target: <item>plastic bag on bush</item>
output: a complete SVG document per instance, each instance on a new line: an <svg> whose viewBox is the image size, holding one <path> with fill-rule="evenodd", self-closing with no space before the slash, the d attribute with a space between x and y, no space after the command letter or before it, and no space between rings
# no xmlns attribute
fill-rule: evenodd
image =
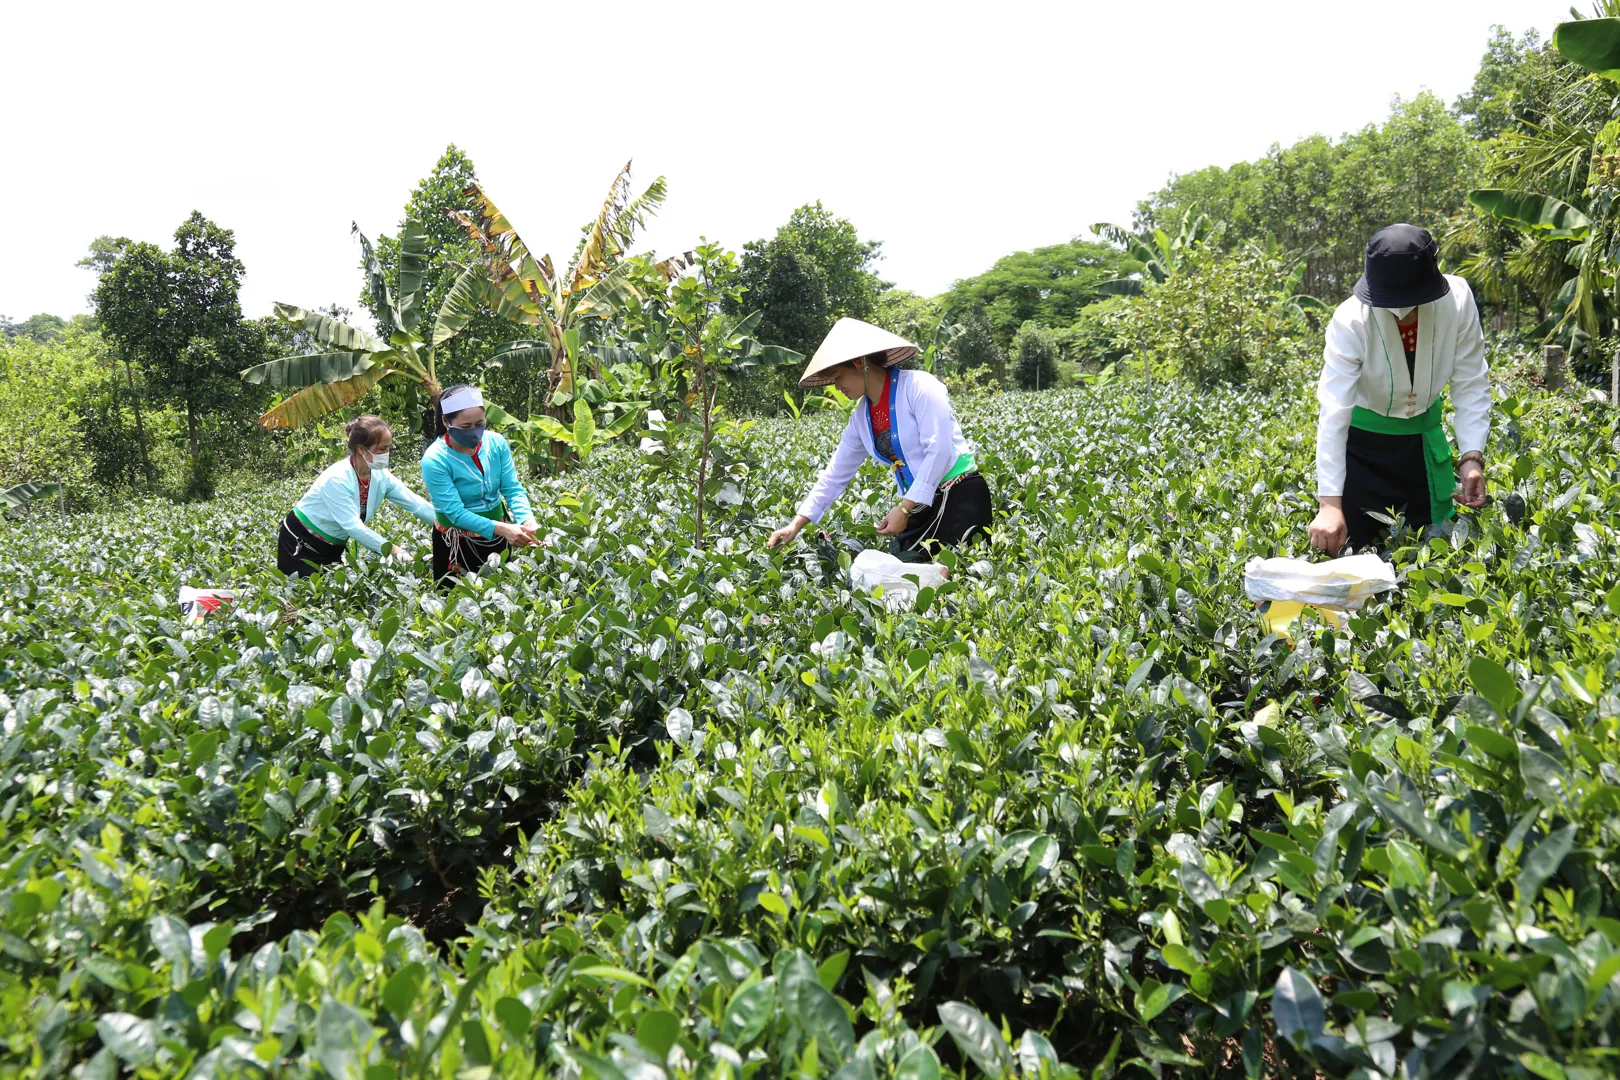
<svg viewBox="0 0 1620 1080"><path fill-rule="evenodd" d="M861 551L854 559L850 569L851 588L868 591L881 585L885 604L892 609L910 606L921 587L936 587L945 581L948 573L944 566L933 563L907 563L888 553L874 549Z"/></svg>
<svg viewBox="0 0 1620 1080"><path fill-rule="evenodd" d="M1313 562L1297 558L1250 559L1245 569L1245 591L1251 602L1282 601L1349 612L1357 611L1370 597L1396 589L1397 585L1393 567L1375 554L1366 553L1342 558Z"/></svg>
<svg viewBox="0 0 1620 1080"><path fill-rule="evenodd" d="M189 586L181 586L179 593L179 604L182 615L189 623L201 624L206 617L235 601L236 595L234 591L222 589L196 589Z"/></svg>

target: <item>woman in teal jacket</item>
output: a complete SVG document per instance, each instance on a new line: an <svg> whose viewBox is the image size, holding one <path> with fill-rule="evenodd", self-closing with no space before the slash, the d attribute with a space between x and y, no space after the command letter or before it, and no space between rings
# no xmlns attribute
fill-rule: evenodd
<svg viewBox="0 0 1620 1080"><path fill-rule="evenodd" d="M288 576L307 576L341 560L349 539L376 553L408 558L408 553L388 542L367 525L386 499L431 525L435 519L432 505L418 496L388 471L393 434L378 416L362 416L346 426L350 455L323 470L278 529L278 569Z"/></svg>
<svg viewBox="0 0 1620 1080"><path fill-rule="evenodd" d="M447 588L457 575L478 572L491 555L533 543L536 525L526 492L518 479L510 446L501 434L488 431L482 393L473 386L457 385L444 389L435 403L440 435L424 454L421 465L423 479L437 515L432 536L434 578Z"/></svg>

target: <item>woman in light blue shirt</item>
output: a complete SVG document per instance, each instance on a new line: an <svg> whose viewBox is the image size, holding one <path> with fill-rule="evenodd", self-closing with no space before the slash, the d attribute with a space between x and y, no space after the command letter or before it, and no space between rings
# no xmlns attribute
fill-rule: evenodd
<svg viewBox="0 0 1620 1080"><path fill-rule="evenodd" d="M461 573L477 573L491 555L533 543L536 524L525 490L518 478L510 446L501 434L488 431L482 392L473 386L456 385L443 390L435 403L440 435L424 454L421 466L424 483L436 513L433 536L433 574L443 587L450 587Z"/></svg>
<svg viewBox="0 0 1620 1080"><path fill-rule="evenodd" d="M379 416L362 416L346 426L350 455L323 470L278 529L278 569L288 576L307 576L341 560L347 543L351 539L375 553L406 559L410 556L368 526L386 499L431 525L434 520L433 506L388 472L393 434Z"/></svg>

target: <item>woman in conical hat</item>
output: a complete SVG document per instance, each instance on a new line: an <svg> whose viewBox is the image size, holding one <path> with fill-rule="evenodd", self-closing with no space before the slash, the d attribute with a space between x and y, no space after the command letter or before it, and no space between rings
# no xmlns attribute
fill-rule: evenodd
<svg viewBox="0 0 1620 1080"><path fill-rule="evenodd" d="M899 500L878 525L878 533L892 538L893 553L905 561L928 561L931 541L951 547L984 534L991 522L991 493L954 413L945 386L930 373L900 367L920 351L914 344L885 330L856 319L842 318L836 323L810 361L800 381L801 388L831 384L857 402L837 448L787 526L772 533L767 544L771 547L795 539L806 525L818 521L845 490L864 460L871 457L895 475Z"/></svg>
<svg viewBox="0 0 1620 1080"><path fill-rule="evenodd" d="M1364 274L1327 326L1323 369L1318 385L1317 480L1319 512L1308 528L1311 545L1329 553L1376 544L1384 527L1372 514L1398 509L1411 527L1436 524L1454 516L1454 499L1475 508L1485 501L1484 452L1490 425L1491 393L1480 317L1466 280L1439 272L1436 244L1427 230L1401 223L1379 231L1366 246ZM1448 384L1455 408L1456 464L1442 424Z"/></svg>

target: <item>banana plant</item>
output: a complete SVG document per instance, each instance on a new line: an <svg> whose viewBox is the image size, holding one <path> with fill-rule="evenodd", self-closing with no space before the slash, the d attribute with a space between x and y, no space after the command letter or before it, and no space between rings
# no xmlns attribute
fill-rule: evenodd
<svg viewBox="0 0 1620 1080"><path fill-rule="evenodd" d="M1142 273L1155 282L1162 282L1177 275L1185 264L1186 257L1201 248L1218 240L1225 230L1225 223L1215 223L1193 205L1183 211L1175 234L1161 227L1142 234L1134 234L1120 226L1106 223L1093 224L1092 231L1110 242L1123 246L1130 257L1143 265ZM1102 295L1138 295L1145 282L1139 277L1121 277L1098 283L1095 290Z"/></svg>
<svg viewBox="0 0 1620 1080"><path fill-rule="evenodd" d="M936 368L944 350L966 330L965 324L953 320L954 313L947 313L938 320L928 342L916 359L917 367L932 374L936 372Z"/></svg>
<svg viewBox="0 0 1620 1080"><path fill-rule="evenodd" d="M1614 326L1615 244L1612 210L1617 176L1606 166L1620 142L1620 125L1612 119L1598 130L1588 152L1587 185L1580 194L1586 204L1584 208L1543 191L1491 188L1471 190L1468 200L1485 216L1513 227L1534 242L1563 242L1572 245L1563 261L1578 269L1557 300L1563 315L1553 322L1547 336L1578 330L1587 340L1612 332ZM1576 19L1556 26L1552 44L1565 58L1610 82L1620 82L1620 18Z"/></svg>
<svg viewBox="0 0 1620 1080"><path fill-rule="evenodd" d="M415 382L430 396L439 393L433 351L469 324L481 302L494 302L481 266L474 264L464 269L451 288L431 325L423 328L419 300L429 267L426 256L427 236L418 221L408 221L401 235L398 304L392 296L370 242L354 224L351 231L360 241L368 284L382 317L378 336L296 305L278 302L273 306L278 317L299 327L333 351L280 358L247 369L241 374L244 381L293 392L257 419L264 430L284 430L308 425L361 399L383 380L394 375Z"/></svg>
<svg viewBox="0 0 1620 1080"><path fill-rule="evenodd" d="M572 393L580 358L578 330L585 319L610 317L625 303L642 295L632 280L633 267L623 259L635 233L666 199L665 180L660 176L639 196L631 198L630 165L628 161L615 179L570 268L558 275L549 255L536 257L503 213L475 183L464 190L475 212L447 211L479 246L497 313L513 321L543 328L546 341L513 342L498 348L495 357L510 365L522 361L548 364L548 390L551 395ZM684 254L655 264L665 281L675 278L690 260Z"/></svg>
<svg viewBox="0 0 1620 1080"><path fill-rule="evenodd" d="M27 508L34 501L59 494L61 490L61 483L22 483L0 490L0 506L7 510L21 510Z"/></svg>
<svg viewBox="0 0 1620 1080"><path fill-rule="evenodd" d="M1620 18L1577 19L1559 24L1554 31L1552 44L1564 57L1597 74L1612 81L1620 82ZM1615 4L1604 5L1612 10Z"/></svg>

